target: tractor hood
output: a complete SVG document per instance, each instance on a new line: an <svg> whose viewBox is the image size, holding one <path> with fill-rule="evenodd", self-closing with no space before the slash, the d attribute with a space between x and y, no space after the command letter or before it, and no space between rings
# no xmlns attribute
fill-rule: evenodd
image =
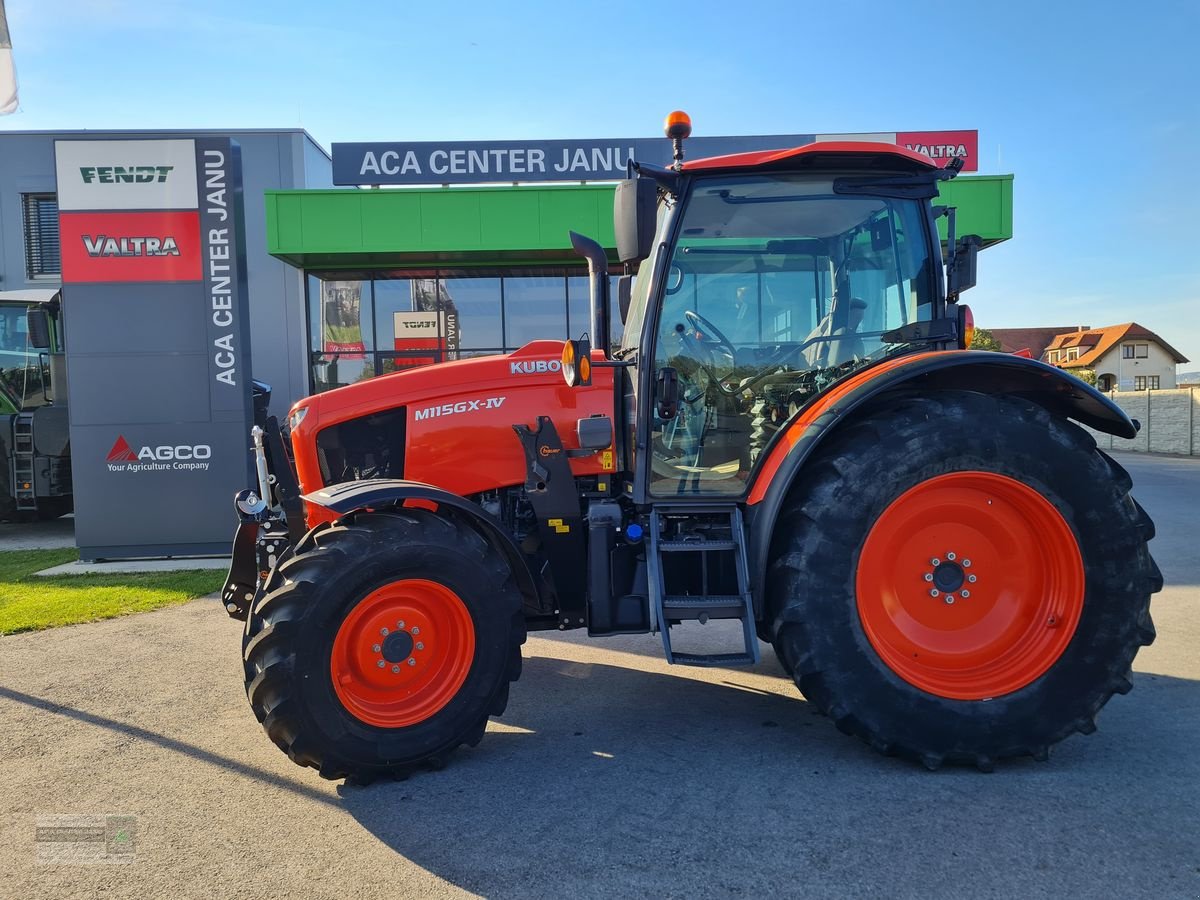
<svg viewBox="0 0 1200 900"><path fill-rule="evenodd" d="M300 400L290 411L291 436L301 487L305 493L326 487L317 456L317 435L351 420L365 420L404 408L404 478L429 483L463 496L526 481L524 453L512 427L515 423L536 427L539 416L551 416L566 449L577 449L576 420L594 415L613 415L613 369L596 367L590 387L569 388L561 375L561 341L534 341L511 354L475 358L417 368L371 379ZM612 471L613 455L600 453L571 461L577 473Z"/></svg>

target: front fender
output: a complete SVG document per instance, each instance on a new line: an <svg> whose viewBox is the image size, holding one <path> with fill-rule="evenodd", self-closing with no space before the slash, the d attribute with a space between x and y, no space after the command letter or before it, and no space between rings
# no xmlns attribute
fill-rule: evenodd
<svg viewBox="0 0 1200 900"><path fill-rule="evenodd" d="M832 432L849 420L869 401L876 401L889 392L900 390L926 392L950 389L1019 396L1046 408L1052 414L1074 419L1094 429L1123 438L1134 438L1139 428L1112 400L1076 377L1060 369L1032 359L987 351L938 351L913 354L884 361L845 378L801 410L769 447L747 498L754 596L760 600L774 526L786 496L804 463Z"/></svg>
<svg viewBox="0 0 1200 900"><path fill-rule="evenodd" d="M499 522L476 503L432 485L419 482L394 479L369 479L330 485L302 497L305 502L328 509L340 516L362 509L384 509L402 506L406 500L416 500L435 505L439 513L464 519L481 531L486 538L500 548L509 562L528 609L540 610L542 604L539 591L524 556L512 537Z"/></svg>

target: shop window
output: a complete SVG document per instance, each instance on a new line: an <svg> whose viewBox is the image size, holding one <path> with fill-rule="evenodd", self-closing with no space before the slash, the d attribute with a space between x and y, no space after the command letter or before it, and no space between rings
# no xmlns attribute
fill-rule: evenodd
<svg viewBox="0 0 1200 900"><path fill-rule="evenodd" d="M515 350L536 339L553 339L562 342L567 336L567 280L561 275L548 276L507 277L503 279L506 345Z"/></svg>
<svg viewBox="0 0 1200 900"><path fill-rule="evenodd" d="M472 277L472 273L461 271L449 271L441 273L439 301L454 309L457 316L458 344L461 350L474 350L505 346L501 290L501 279L497 277Z"/></svg>
<svg viewBox="0 0 1200 900"><path fill-rule="evenodd" d="M55 194L24 194L22 198L26 271L28 280L55 278L61 275L61 261L57 202Z"/></svg>
<svg viewBox="0 0 1200 900"><path fill-rule="evenodd" d="M430 272L427 277L380 279L374 280L375 336L381 374L416 364L439 362L446 358L456 335L454 308L436 278ZM389 355L392 351L413 355L397 364ZM415 354L422 350L437 350L425 358Z"/></svg>
<svg viewBox="0 0 1200 900"><path fill-rule="evenodd" d="M374 375L375 365L372 352L374 347L371 282L364 280L340 280L309 278L310 333L312 342L310 349L310 370L314 391L322 391L363 380Z"/></svg>

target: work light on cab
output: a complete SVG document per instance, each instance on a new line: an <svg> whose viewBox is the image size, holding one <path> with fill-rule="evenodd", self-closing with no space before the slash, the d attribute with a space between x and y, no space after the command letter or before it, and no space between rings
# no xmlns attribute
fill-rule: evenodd
<svg viewBox="0 0 1200 900"><path fill-rule="evenodd" d="M591 384L591 348L589 339L585 337L578 340L567 340L564 344L561 359L561 370L568 387L587 386Z"/></svg>
<svg viewBox="0 0 1200 900"><path fill-rule="evenodd" d="M959 331L962 349L969 349L973 340L975 332L975 326L973 314L969 306L960 303L958 307L959 325Z"/></svg>

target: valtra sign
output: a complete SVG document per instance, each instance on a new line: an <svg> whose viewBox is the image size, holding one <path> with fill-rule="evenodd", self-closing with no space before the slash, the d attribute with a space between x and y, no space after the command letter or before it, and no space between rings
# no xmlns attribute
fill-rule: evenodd
<svg viewBox="0 0 1200 900"><path fill-rule="evenodd" d="M201 279L202 267L199 215L195 212L66 212L60 210L60 241L64 282L132 282L197 281Z"/></svg>
<svg viewBox="0 0 1200 900"><path fill-rule="evenodd" d="M670 164L671 146L664 138L627 138L619 139L499 141L333 143L332 148L334 183L343 185L442 184L616 180L624 177L630 160L662 165ZM925 154L943 165L956 156L964 158L964 172L978 171L978 132L973 130L845 134L802 134L694 137L686 142L687 157L694 159L738 153L788 148L826 141L859 141L896 144Z"/></svg>
<svg viewBox="0 0 1200 900"><path fill-rule="evenodd" d="M56 141L56 161L67 355L76 538L82 559L226 553L232 524L227 502L251 477L247 447L252 412L240 157L236 144L226 138L197 137L193 139Z"/></svg>

